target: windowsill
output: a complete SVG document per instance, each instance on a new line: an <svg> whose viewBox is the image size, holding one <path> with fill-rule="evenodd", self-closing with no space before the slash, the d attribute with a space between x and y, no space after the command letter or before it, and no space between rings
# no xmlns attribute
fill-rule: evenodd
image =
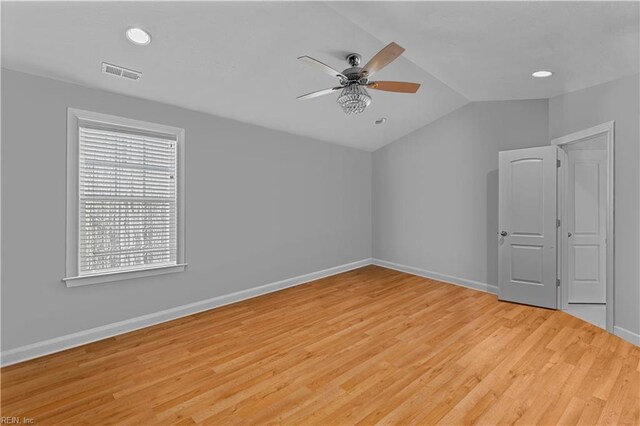
<svg viewBox="0 0 640 426"><path fill-rule="evenodd" d="M173 265L157 266L147 268L121 271L112 272L89 275L85 275L73 277L67 277L62 279L68 287L74 287L94 284L139 278L164 274L180 272L184 271L188 264L187 263Z"/></svg>

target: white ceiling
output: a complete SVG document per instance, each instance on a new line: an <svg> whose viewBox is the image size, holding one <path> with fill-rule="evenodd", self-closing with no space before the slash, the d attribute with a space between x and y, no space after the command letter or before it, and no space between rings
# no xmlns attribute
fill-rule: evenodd
<svg viewBox="0 0 640 426"><path fill-rule="evenodd" d="M638 72L638 4L614 2L521 3L485 2L367 2L345 3L291 2L255 3L233 2L2 2L2 67L157 101L358 148L374 150L474 100L544 98L600 83ZM297 56L310 55L339 69L347 68L344 56L350 52L359 52L365 61L392 40L408 49L402 57L376 75L376 79L413 81L423 84L416 96L372 91L373 104L360 116L345 116L335 102L337 94L299 102L295 96L334 85L335 80L296 61ZM142 82L135 83L100 74L100 64L105 61L143 72ZM152 34L152 43L145 47L131 45L123 35L129 26L142 26ZM542 68L552 69L557 73L550 79L531 79L530 72ZM382 127L373 124L378 117L389 118Z"/></svg>
<svg viewBox="0 0 640 426"><path fill-rule="evenodd" d="M639 3L610 1L598 2L499 1L495 2L372 2L363 7L357 2L332 3L332 7L351 19L355 24L383 39L392 38L407 49L405 56L471 101L548 98L637 73L639 68ZM546 79L532 78L531 73L536 70L553 70L554 76Z"/></svg>

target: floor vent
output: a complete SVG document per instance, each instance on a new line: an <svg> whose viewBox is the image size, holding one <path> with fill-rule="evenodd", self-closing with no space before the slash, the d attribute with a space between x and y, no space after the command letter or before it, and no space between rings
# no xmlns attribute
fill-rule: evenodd
<svg viewBox="0 0 640 426"><path fill-rule="evenodd" d="M102 73L107 74L118 77L135 81L139 81L141 79L142 73L140 72L128 69L115 65L103 62L102 65Z"/></svg>

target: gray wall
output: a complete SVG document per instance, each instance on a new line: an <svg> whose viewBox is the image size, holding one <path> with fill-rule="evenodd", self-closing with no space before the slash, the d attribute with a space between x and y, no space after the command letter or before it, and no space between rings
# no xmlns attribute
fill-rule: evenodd
<svg viewBox="0 0 640 426"><path fill-rule="evenodd" d="M371 154L153 102L87 88L7 70L2 71L2 346L3 350L63 335L371 257ZM189 267L185 273L72 288L68 288L59 280L65 275L65 221L66 107L72 107L186 128L186 227L186 254Z"/></svg>
<svg viewBox="0 0 640 426"><path fill-rule="evenodd" d="M640 217L639 202L639 149L640 143L639 124L639 76L635 75L622 79L549 99L549 126L551 139L585 129L615 119L615 189L614 193L615 225L615 325L640 334L640 280L638 267L640 263L639 234Z"/></svg>
<svg viewBox="0 0 640 426"><path fill-rule="evenodd" d="M498 152L502 150L548 145L548 100L473 102L472 103L375 152L373 159L373 254L375 258L438 273L497 286L498 168Z"/></svg>
<svg viewBox="0 0 640 426"><path fill-rule="evenodd" d="M547 100L480 102L470 104L375 152L371 154L183 109L16 72L2 70L2 346L4 350L367 258L375 258L497 286L498 151L545 145L553 138L616 119L616 325L640 333L639 292L639 184L638 75ZM187 128L187 271L183 273L68 289L60 280L65 274L65 223L66 107L73 107Z"/></svg>

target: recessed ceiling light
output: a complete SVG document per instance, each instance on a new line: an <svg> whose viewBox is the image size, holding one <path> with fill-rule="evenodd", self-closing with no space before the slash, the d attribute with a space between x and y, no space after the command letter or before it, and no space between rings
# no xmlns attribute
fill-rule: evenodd
<svg viewBox="0 0 640 426"><path fill-rule="evenodd" d="M133 43L139 45L148 45L151 40L151 36L145 30L138 28L129 28L126 32L127 38Z"/></svg>
<svg viewBox="0 0 640 426"><path fill-rule="evenodd" d="M387 118L383 117L378 119L375 122L376 125L380 125L386 122L387 120Z"/></svg>
<svg viewBox="0 0 640 426"><path fill-rule="evenodd" d="M552 73L554 72L544 70L540 70L540 71L533 72L532 75L533 77L542 78L549 77L554 74Z"/></svg>

